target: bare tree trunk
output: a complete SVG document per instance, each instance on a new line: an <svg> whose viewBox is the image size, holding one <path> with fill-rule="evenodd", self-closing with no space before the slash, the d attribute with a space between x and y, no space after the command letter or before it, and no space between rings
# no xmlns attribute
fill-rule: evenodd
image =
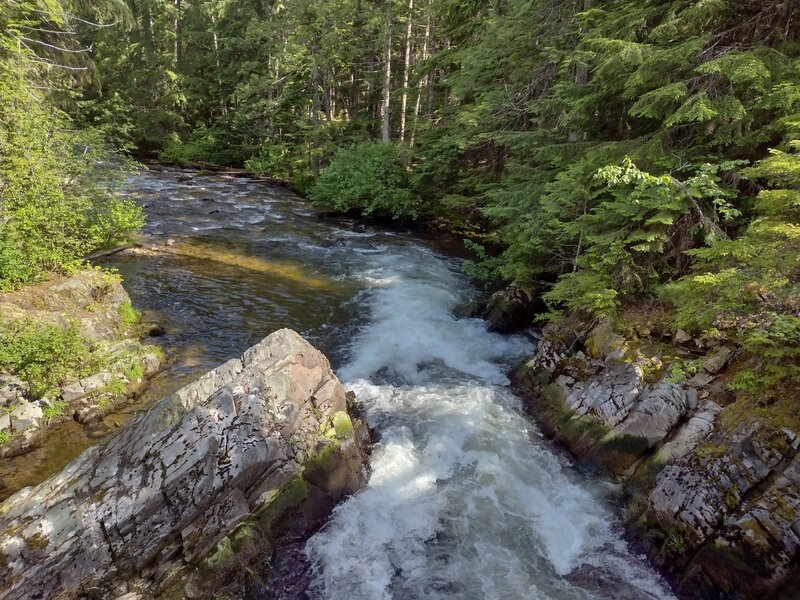
<svg viewBox="0 0 800 600"><path fill-rule="evenodd" d="M399 137L401 141L405 141L406 133L406 116L408 96L409 73L411 66L411 44L413 16L414 0L408 0L408 11L405 42L404 69L403 80L403 88L401 101Z"/></svg>
<svg viewBox="0 0 800 600"><path fill-rule="evenodd" d="M325 112L326 120L329 124L333 119L333 114L334 110L333 106L334 102L333 93L333 86L332 81L334 76L329 68L324 71L326 75L325 94Z"/></svg>
<svg viewBox="0 0 800 600"><path fill-rule="evenodd" d="M427 115L430 117L433 113L433 98L434 90L435 74L432 69L428 74L427 81L427 97L426 101L427 105ZM430 37L431 35L430 42L431 53L434 54L437 47L436 34L436 24L435 22L431 24Z"/></svg>
<svg viewBox="0 0 800 600"><path fill-rule="evenodd" d="M155 54L155 42L153 32L153 26L151 9L149 3L145 3L142 14L142 26L146 40L146 46L151 55Z"/></svg>
<svg viewBox="0 0 800 600"><path fill-rule="evenodd" d="M385 42L384 63L383 99L381 107L382 127L382 140L385 144L389 142L390 112L391 59L392 31L392 11L391 13L392 0L386 0Z"/></svg>
<svg viewBox="0 0 800 600"><path fill-rule="evenodd" d="M174 67L177 69L181 61L182 49L181 45L182 23L181 17L182 5L182 0L175 0L175 8L176 10L174 24L174 32L175 36L174 49Z"/></svg>
<svg viewBox="0 0 800 600"><path fill-rule="evenodd" d="M221 64L219 47L218 26L218 22L213 10L210 13L210 17L212 24L212 38L214 51L217 80L220 96L220 110L222 114L226 114L227 110L224 97L222 93L222 87Z"/></svg>
<svg viewBox="0 0 800 600"><path fill-rule="evenodd" d="M358 114L360 101L361 80L365 71L367 71L362 63L360 66L351 65L350 88L350 106L349 111L352 117ZM355 13L353 21L353 26L355 34L355 39L362 40L364 36L362 10L361 0L356 1ZM363 63L366 57L363 53L357 53L358 62Z"/></svg>
<svg viewBox="0 0 800 600"><path fill-rule="evenodd" d="M414 110L414 120L410 136L409 144L412 148L415 143L416 134L418 122L423 88L430 76L430 71L424 77L420 77L417 88L416 100ZM429 12L427 17L421 57L421 62L425 62L428 58L428 49L430 40L431 26L431 16Z"/></svg>
<svg viewBox="0 0 800 600"><path fill-rule="evenodd" d="M580 63L576 66L575 77L575 83L579 85L584 85L588 84L589 74L588 66L584 63ZM581 10L585 11L589 9L591 5L591 0L584 0L578 3L580 7L576 6L576 12ZM567 139L571 142L577 142L582 136L581 132L577 131L571 131Z"/></svg>
<svg viewBox="0 0 800 600"><path fill-rule="evenodd" d="M316 40L312 48L313 63L311 80L312 90L312 123L314 126L314 143L316 147L320 144L318 138L320 103L319 76L319 68L317 55L318 45ZM320 166L319 159L315 151L312 156L311 164L314 175L318 176L320 172Z"/></svg>

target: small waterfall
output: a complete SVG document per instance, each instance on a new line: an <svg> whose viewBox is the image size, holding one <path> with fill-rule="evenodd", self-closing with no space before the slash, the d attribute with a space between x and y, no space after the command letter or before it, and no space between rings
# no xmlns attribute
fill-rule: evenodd
<svg viewBox="0 0 800 600"><path fill-rule="evenodd" d="M381 438L372 459L372 475L367 488L337 508L330 523L308 542L306 552L314 567L314 593L318 598L350 600L466 598L507 599L666 599L672 597L658 577L622 542L620 528L605 500L612 489L608 483L588 481L575 473L565 458L552 451L533 425L521 415L519 400L508 391L505 373L511 363L533 349L528 339L490 334L479 320L453 318L451 311L469 287L455 264L420 248L378 258L360 275L372 285L359 299L371 308L371 319L353 338L349 361L338 373L364 406L370 425L379 429Z"/></svg>

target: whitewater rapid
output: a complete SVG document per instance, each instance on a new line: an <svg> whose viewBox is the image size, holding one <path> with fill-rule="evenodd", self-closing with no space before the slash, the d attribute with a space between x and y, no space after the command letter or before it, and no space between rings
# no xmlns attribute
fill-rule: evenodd
<svg viewBox="0 0 800 600"><path fill-rule="evenodd" d="M313 596L333 600L427 599L452 598L543 600L673 598L664 584L622 540L621 527L607 502L614 489L608 482L590 480L576 473L566 458L552 450L532 423L521 414L520 401L507 389L509 366L534 348L531 338L489 334L481 320L455 318L452 311L471 289L456 264L420 247L395 255L377 256L356 275L369 284L358 300L370 308L369 322L354 335L348 363L337 372L348 388L355 392L369 423L381 435L371 460L372 474L366 489L337 507L329 524L309 540L305 551L313 567Z"/></svg>

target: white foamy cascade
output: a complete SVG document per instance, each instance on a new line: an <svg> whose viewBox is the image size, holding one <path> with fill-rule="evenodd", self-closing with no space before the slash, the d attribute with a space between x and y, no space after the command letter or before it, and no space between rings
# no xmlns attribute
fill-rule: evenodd
<svg viewBox="0 0 800 600"><path fill-rule="evenodd" d="M639 557L631 555L604 500L609 484L581 480L564 458L551 451L534 426L520 414L519 401L505 388L507 364L532 349L527 339L487 333L480 320L454 318L450 312L468 287L454 264L425 251L414 251L402 257L380 256L361 277L373 286L364 299L372 311L371 324L358 334L351 349L351 361L338 373L365 407L368 421L382 434L371 461L372 475L365 490L338 506L329 524L309 541L306 551L314 567L314 591L319 598L350 600L463 598L510 599L667 599L673 597Z"/></svg>

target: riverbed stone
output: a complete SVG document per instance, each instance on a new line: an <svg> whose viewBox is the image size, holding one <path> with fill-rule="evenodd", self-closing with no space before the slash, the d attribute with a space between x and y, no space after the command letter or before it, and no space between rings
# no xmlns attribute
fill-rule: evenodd
<svg viewBox="0 0 800 600"><path fill-rule="evenodd" d="M647 391L638 401L625 420L617 429L620 433L646 440L648 448L652 448L665 439L689 408L689 395L683 387L662 379L655 387Z"/></svg>
<svg viewBox="0 0 800 600"><path fill-rule="evenodd" d="M0 581L6 600L77 597L88 592L110 596L120 581L137 579L137 591L153 596L200 563L239 525L260 512L294 481L308 491L302 498L323 495L330 505L364 482L363 460L355 436L342 441L324 434L327 429L338 432L333 423L335 412L346 408L345 392L324 356L293 331L281 329L247 351L241 359L229 361L156 404L99 447L90 448L59 473L37 486L20 491L0 506ZM351 478L334 477L329 485L324 476L305 483L299 447L317 449L320 445L351 449L356 458L342 461ZM280 510L270 518L280 519Z"/></svg>
<svg viewBox="0 0 800 600"><path fill-rule="evenodd" d="M27 429L37 427L43 418L43 413L42 409L37 403L23 402L14 409L10 414L11 427L14 432L23 432Z"/></svg>

